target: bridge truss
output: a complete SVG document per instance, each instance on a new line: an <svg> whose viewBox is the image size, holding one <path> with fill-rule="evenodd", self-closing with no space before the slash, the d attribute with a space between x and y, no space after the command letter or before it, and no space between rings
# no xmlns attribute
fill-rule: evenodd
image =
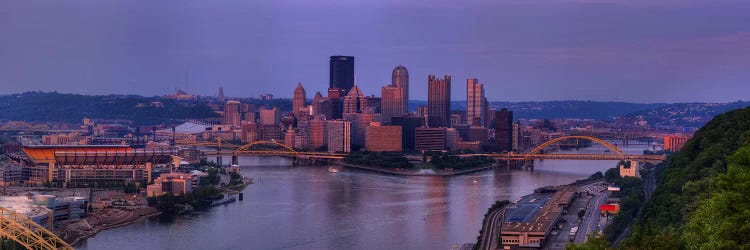
<svg viewBox="0 0 750 250"><path fill-rule="evenodd" d="M72 250L75 249L53 233L41 226L37 224L32 220L25 216L7 208L0 207L0 237L8 238L22 245L28 249L41 249L39 250L56 249Z"/></svg>

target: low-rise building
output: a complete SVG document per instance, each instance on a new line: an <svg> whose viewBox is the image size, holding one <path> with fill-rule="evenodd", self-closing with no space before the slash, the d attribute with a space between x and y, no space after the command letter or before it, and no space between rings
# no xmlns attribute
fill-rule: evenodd
<svg viewBox="0 0 750 250"><path fill-rule="evenodd" d="M147 196L150 197L160 196L166 193L171 193L175 195L182 195L191 192L199 186L199 182L201 175L192 173L169 173L167 174L163 174L156 179L153 184L147 185Z"/></svg>
<svg viewBox="0 0 750 250"><path fill-rule="evenodd" d="M367 128L367 150L372 151L402 152L402 130L401 126L371 126Z"/></svg>

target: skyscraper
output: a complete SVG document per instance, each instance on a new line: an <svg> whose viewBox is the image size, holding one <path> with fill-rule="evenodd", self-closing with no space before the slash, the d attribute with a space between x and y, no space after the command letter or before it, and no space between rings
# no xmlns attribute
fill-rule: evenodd
<svg viewBox="0 0 750 250"><path fill-rule="evenodd" d="M347 121L337 120L326 120L327 134L328 152L344 152L346 153L351 152L351 122Z"/></svg>
<svg viewBox="0 0 750 250"><path fill-rule="evenodd" d="M409 92L409 75L407 70L404 65L399 65L392 71L392 81L391 85L397 87L401 87L403 91L402 100L403 108L404 109L400 112L404 114L408 112Z"/></svg>
<svg viewBox="0 0 750 250"><path fill-rule="evenodd" d="M305 107L306 101L306 92L304 88L302 86L300 82L298 82L298 84L294 91L293 100L293 114L298 117L305 112L302 111Z"/></svg>
<svg viewBox="0 0 750 250"><path fill-rule="evenodd" d="M468 123L477 126L484 126L486 117L485 112L485 92L482 84L475 78L468 78L467 81L467 117Z"/></svg>
<svg viewBox="0 0 750 250"><path fill-rule="evenodd" d="M513 135L513 113L504 108L499 111L496 111L495 120L495 139L498 146L498 152L512 151Z"/></svg>
<svg viewBox="0 0 750 250"><path fill-rule="evenodd" d="M330 83L329 88L335 88L342 89L347 92L353 87L354 83L354 57L350 56L331 56L329 64L330 76Z"/></svg>
<svg viewBox="0 0 750 250"><path fill-rule="evenodd" d="M236 101L229 101L225 103L224 113L225 117L225 125L240 126L241 122L240 109L240 102Z"/></svg>
<svg viewBox="0 0 750 250"><path fill-rule="evenodd" d="M358 113L362 113L362 109L364 108L365 104L365 99L364 95L358 86L354 84L354 86L344 98L344 109L343 114Z"/></svg>
<svg viewBox="0 0 750 250"><path fill-rule="evenodd" d="M403 106L404 106L403 99L404 89L400 87L394 86L382 86L381 108L382 120L385 124L391 124L391 118L394 117L401 116L405 114Z"/></svg>
<svg viewBox="0 0 750 250"><path fill-rule="evenodd" d="M450 108L451 86L451 75L445 75L443 79L439 79L432 74L428 76L428 123L429 127L450 127Z"/></svg>
<svg viewBox="0 0 750 250"><path fill-rule="evenodd" d="M223 87L219 87L218 96L218 100L223 101L225 97L224 96Z"/></svg>
<svg viewBox="0 0 750 250"><path fill-rule="evenodd" d="M321 102L323 102L325 99L320 92L316 92L316 93L313 99L312 106L312 111L313 115L317 115L322 113L320 106Z"/></svg>

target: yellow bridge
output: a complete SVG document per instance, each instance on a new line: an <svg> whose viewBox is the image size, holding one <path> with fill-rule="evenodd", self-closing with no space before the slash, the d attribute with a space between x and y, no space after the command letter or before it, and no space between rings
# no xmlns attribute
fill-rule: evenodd
<svg viewBox="0 0 750 250"><path fill-rule="evenodd" d="M627 154L623 152L620 148L604 140L589 136L572 135L570 136L564 136L553 139L541 144L525 153L516 153L512 152L504 153L466 154L458 155L462 157L481 156L489 156L504 161L556 160L614 160L647 162L656 163L665 159L665 155L649 155ZM240 156L245 155L268 156L291 156L296 158L311 159L343 159L347 154L339 153L317 152L312 152L298 151L288 146L275 141L257 141L241 146L229 144L221 144L220 140L218 143L208 143L190 144L190 146L200 146L217 148L217 150L203 151L206 156ZM544 153L544 150L553 145L568 140L588 140L605 146L610 152L598 154L554 154Z"/></svg>
<svg viewBox="0 0 750 250"><path fill-rule="evenodd" d="M66 249L73 250L73 248L68 244L53 233L36 223L24 215L3 207L0 207L0 237L6 238L14 241L22 245L28 249L51 249Z"/></svg>

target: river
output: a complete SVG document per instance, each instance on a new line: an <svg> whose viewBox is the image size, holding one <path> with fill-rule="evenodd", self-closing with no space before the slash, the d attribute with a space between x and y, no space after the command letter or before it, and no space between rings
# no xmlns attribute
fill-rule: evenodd
<svg viewBox="0 0 750 250"><path fill-rule="evenodd" d="M541 186L566 184L616 165L615 161L537 161L535 171L496 169L449 177L396 176L344 168L340 173L330 173L323 166L291 166L290 160L278 157L241 157L239 161L243 175L253 178L256 182L244 191L244 200L213 208L207 211L179 217L175 221L166 223L154 219L104 231L78 245L76 249L447 249L465 243L474 242L481 226L482 217L490 205L497 200L515 200ZM642 152L644 146L629 146L627 152ZM584 151L604 151L603 147L595 145Z"/></svg>

